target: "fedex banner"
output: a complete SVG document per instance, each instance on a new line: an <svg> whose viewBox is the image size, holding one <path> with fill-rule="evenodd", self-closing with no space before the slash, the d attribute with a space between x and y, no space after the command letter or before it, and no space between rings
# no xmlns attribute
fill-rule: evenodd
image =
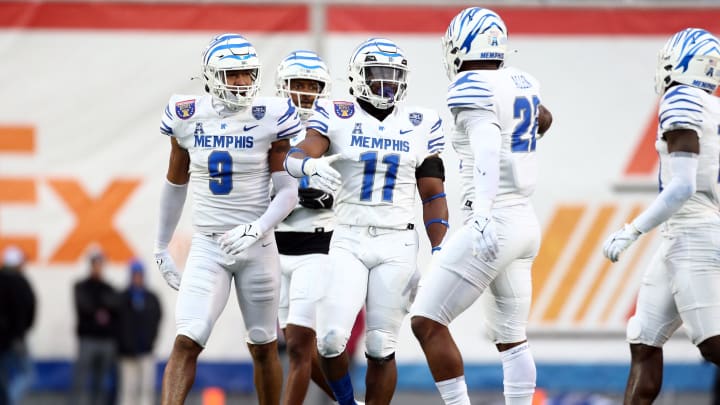
<svg viewBox="0 0 720 405"><path fill-rule="evenodd" d="M150 287L160 295L165 312L156 353L163 358L168 355L174 335L175 291L166 286L153 264L151 255L160 195L170 152L169 138L159 133L160 117L171 93L201 94L200 53L214 34L231 31L245 35L256 47L262 62L262 95L274 95L275 66L293 49L316 49L326 61L333 77L332 97L348 99L347 64L353 47L370 36L389 36L407 52L410 71L407 102L440 111L447 137L452 124L444 101L448 81L441 63L440 37L453 15L463 7L326 6L323 34L313 34L307 4L256 6L228 4L0 2L0 93L4 102L0 111L0 246L18 244L30 255L29 275L39 298L37 322L30 336L30 348L37 358L73 358L76 350L72 284L87 274L86 251L93 244L103 248L111 262L105 275L120 289L130 280L124 264L135 255L146 262ZM530 72L541 82L542 102L554 115L553 127L537 146L540 163L539 184L533 200L543 228L543 243L533 270L534 285L530 335L538 362L625 362L628 356L623 334L626 319L632 313L640 277L659 241L656 232L641 238L616 265L602 258L601 245L606 236L643 210L656 194L657 158L654 149L657 97L652 88L657 51L671 33L686 26L699 26L720 33L720 9L669 10L520 8L500 10L510 30L508 63ZM207 360L248 360L241 317L233 296L216 327L202 357ZM498 354L483 334L481 305L474 305L451 326L467 362L496 362ZM461 225L457 156L448 144L444 155L451 233ZM190 242L190 199L170 247L181 268ZM419 363L425 359L405 323L398 352L399 363ZM697 350L681 336L668 344L667 361L697 362ZM423 235L419 262L427 272L431 250Z"/></svg>

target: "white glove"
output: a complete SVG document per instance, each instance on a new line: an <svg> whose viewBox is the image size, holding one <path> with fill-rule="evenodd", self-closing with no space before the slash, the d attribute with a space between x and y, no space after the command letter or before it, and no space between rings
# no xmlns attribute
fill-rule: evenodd
<svg viewBox="0 0 720 405"><path fill-rule="evenodd" d="M494 222L491 216L477 215L473 218L472 227L474 232L473 245L473 256L479 256L485 261L494 261L497 257L499 248L498 245L498 240Z"/></svg>
<svg viewBox="0 0 720 405"><path fill-rule="evenodd" d="M155 260L157 266L168 285L173 289L178 290L181 282L181 273L179 273L172 257L169 253L167 249L162 249L154 252Z"/></svg>
<svg viewBox="0 0 720 405"><path fill-rule="evenodd" d="M260 227L258 221L251 222L253 223L239 225L222 235L218 240L221 249L228 255L238 255L263 237L263 233Z"/></svg>
<svg viewBox="0 0 720 405"><path fill-rule="evenodd" d="M316 176L318 177L313 177L317 182L321 189L332 192L337 190L341 183L341 176L339 172L330 166L334 162L341 158L341 154L337 154L329 156L325 156L318 158L310 158L305 161L303 168L304 173L309 176Z"/></svg>
<svg viewBox="0 0 720 405"><path fill-rule="evenodd" d="M631 224L625 224L623 228L615 232L608 237L603 246L603 253L610 261L615 262L619 259L619 255L631 245L639 236L641 232Z"/></svg>

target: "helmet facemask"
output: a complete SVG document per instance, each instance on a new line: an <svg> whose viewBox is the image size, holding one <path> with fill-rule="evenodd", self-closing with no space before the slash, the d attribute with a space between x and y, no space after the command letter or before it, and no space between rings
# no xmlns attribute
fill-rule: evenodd
<svg viewBox="0 0 720 405"><path fill-rule="evenodd" d="M328 96L329 92L329 86L325 83L316 79L311 79L304 77L296 77L282 80L277 93L282 97L290 98L298 110L300 116L303 121L308 119L312 114L312 109L315 101L319 98L324 98Z"/></svg>
<svg viewBox="0 0 720 405"><path fill-rule="evenodd" d="M211 79L208 82L209 91L214 97L218 99L229 108L235 110L243 108L252 104L254 98L258 93L260 87L258 83L259 69L216 69L209 68L206 74L211 75ZM248 76L250 84L246 85L237 85L233 77L239 74Z"/></svg>
<svg viewBox="0 0 720 405"><path fill-rule="evenodd" d="M351 68L351 73L350 77L352 94L357 98L368 102L376 108L381 109L388 109L404 99L406 94L408 69L406 60L403 56L393 57L383 57L390 60L386 62L373 55L366 55L364 61Z"/></svg>
<svg viewBox="0 0 720 405"><path fill-rule="evenodd" d="M290 98L298 110L301 119L305 122L312 114L312 108L315 101L319 98L325 98L329 96L331 88L331 78L327 66L315 52L307 50L297 50L288 55L278 66L276 74L276 88L278 96Z"/></svg>

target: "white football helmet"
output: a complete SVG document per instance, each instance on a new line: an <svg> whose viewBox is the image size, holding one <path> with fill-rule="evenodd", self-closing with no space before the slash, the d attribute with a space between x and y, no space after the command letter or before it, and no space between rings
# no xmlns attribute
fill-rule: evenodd
<svg viewBox="0 0 720 405"><path fill-rule="evenodd" d="M403 100L406 95L408 67L407 60L403 52L394 42L384 38L371 38L358 46L353 53L349 65L350 92L354 97L369 102L377 109L387 109L392 107L395 103Z"/></svg>
<svg viewBox="0 0 720 405"><path fill-rule="evenodd" d="M255 48L240 34L226 33L214 37L202 54L202 71L205 84L205 90L228 107L232 109L239 109L251 105L260 88L260 63ZM244 86L228 85L227 80L227 71L247 70L251 71L252 84Z"/></svg>
<svg viewBox="0 0 720 405"><path fill-rule="evenodd" d="M331 79L328 68L321 58L314 51L302 50L297 50L289 54L280 64L277 69L276 76L276 84L277 94L282 97L291 98L298 108L301 119L306 120L312 113L312 104L315 99L327 97L330 93L331 87ZM319 86L316 92L291 90L291 81L296 79L312 80L318 82ZM302 104L302 96L311 96L311 101L309 105Z"/></svg>
<svg viewBox="0 0 720 405"><path fill-rule="evenodd" d="M463 62L474 60L495 60L504 62L507 46L507 37L508 33L505 24L498 14L491 10L479 7L471 7L463 10L453 18L442 40L444 56L444 64L448 77L453 80Z"/></svg>
<svg viewBox="0 0 720 405"><path fill-rule="evenodd" d="M673 35L659 52L655 80L655 89L661 95L671 83L675 82L699 88L713 93L720 82L720 43L716 37L707 31L696 28L688 28Z"/></svg>

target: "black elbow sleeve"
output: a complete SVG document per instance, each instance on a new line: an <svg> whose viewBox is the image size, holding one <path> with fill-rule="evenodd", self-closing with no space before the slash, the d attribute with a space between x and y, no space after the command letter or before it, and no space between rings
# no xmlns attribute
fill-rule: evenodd
<svg viewBox="0 0 720 405"><path fill-rule="evenodd" d="M445 179L445 172L444 165L442 160L439 156L435 155L429 157L425 159L421 165L416 169L415 178L429 177L438 178L444 181Z"/></svg>

